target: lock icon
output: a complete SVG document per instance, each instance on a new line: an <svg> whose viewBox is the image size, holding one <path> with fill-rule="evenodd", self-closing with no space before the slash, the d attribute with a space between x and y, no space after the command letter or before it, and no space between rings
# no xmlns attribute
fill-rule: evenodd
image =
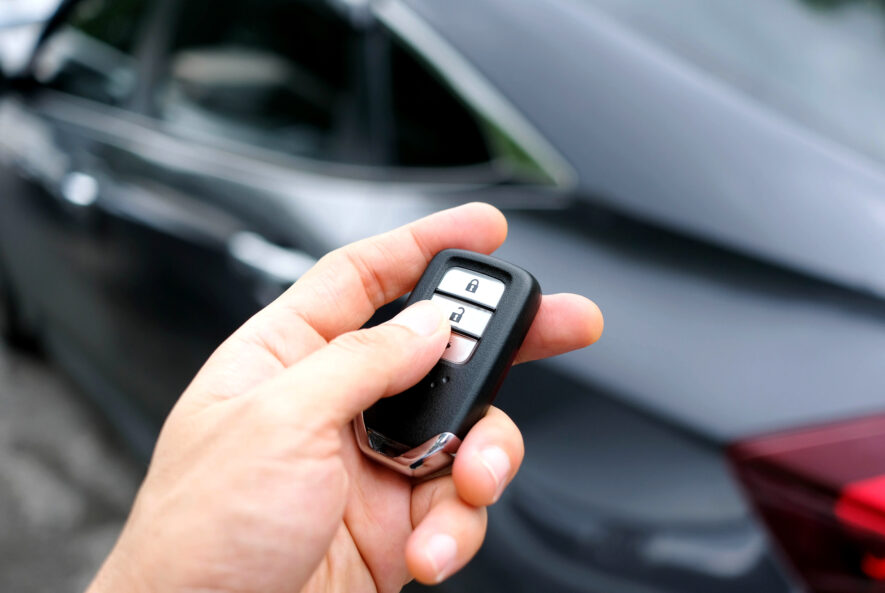
<svg viewBox="0 0 885 593"><path fill-rule="evenodd" d="M466 288L466 291L472 293L476 293L476 292L478 288L478 280L476 279L472 279L468 284Z"/></svg>
<svg viewBox="0 0 885 593"><path fill-rule="evenodd" d="M462 317L465 312L465 307L458 307L456 311L452 312L450 316L450 321L451 321L456 323L460 321Z"/></svg>

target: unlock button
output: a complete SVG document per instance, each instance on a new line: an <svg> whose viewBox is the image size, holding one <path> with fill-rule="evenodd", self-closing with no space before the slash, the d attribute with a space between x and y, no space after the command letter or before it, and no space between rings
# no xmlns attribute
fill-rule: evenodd
<svg viewBox="0 0 885 593"><path fill-rule="evenodd" d="M448 318L453 329L480 338L493 314L481 308L438 294L433 294L431 301L438 304L445 311Z"/></svg>

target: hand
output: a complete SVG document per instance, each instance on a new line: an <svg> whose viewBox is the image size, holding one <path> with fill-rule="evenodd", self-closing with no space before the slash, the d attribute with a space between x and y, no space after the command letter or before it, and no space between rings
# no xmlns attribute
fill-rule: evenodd
<svg viewBox="0 0 885 593"><path fill-rule="evenodd" d="M299 591L394 592L413 577L424 583L438 583L463 566L477 552L486 531L486 506L496 501L522 461L523 446L519 430L503 412L494 408L466 435L450 475L417 484L364 458L356 446L350 419L381 397L397 393L418 382L440 359L451 329L438 307L425 301L410 307L389 322L371 329L359 330L378 307L410 291L434 254L451 246L490 254L507 235L503 214L488 205L470 204L431 216L391 232L331 252L275 302L254 316L218 348L183 394L164 425L148 472L121 536L89 591L278 593ZM601 336L603 320L594 303L575 295L545 295L541 307L517 360L526 361L586 346Z"/></svg>

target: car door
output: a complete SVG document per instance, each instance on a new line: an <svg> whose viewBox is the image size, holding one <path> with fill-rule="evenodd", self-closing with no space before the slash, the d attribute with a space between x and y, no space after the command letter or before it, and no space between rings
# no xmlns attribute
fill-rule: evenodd
<svg viewBox="0 0 885 593"><path fill-rule="evenodd" d="M108 229L114 244L132 260L128 280L118 274L108 278L104 298L118 309L116 327L124 343L137 343L138 359L118 357L114 366L125 374L127 395L136 397L159 420L212 349L258 308L277 296L333 245L319 230L326 224L287 206L281 195L298 188L303 195L318 196L305 180L277 166L280 159L293 156L318 162L356 162L363 153L360 118L356 117L351 64L357 32L329 7L316 2L193 2L166 2L156 50L145 57L148 83L136 99L143 111L118 122L119 129L105 136L102 163L115 186L107 188ZM292 37L291 23L298 23L302 34ZM305 162L296 166L301 170L318 168ZM97 129L101 121L87 124Z"/></svg>
<svg viewBox="0 0 885 593"><path fill-rule="evenodd" d="M30 160L55 189L41 199L16 191L26 209L41 200L48 206L44 231L30 224L2 231L17 246L17 232L32 233L18 255L44 310L52 320L54 348L93 392L105 393L113 411L135 406L125 417L149 416L155 427L201 363L219 341L262 304L273 298L328 249L451 204L476 198L525 205L526 196L514 182L539 172L532 154L508 135L513 119L503 122L474 110L442 80L461 73L443 75L359 7L333 2L266 0L253 3L195 0L183 4L165 0L140 8L139 1L84 0L45 43L34 61L34 74L44 87L26 100L4 105L8 125L27 120L40 126L41 157ZM143 40L124 52L113 46L112 56L126 55L132 66L121 71L104 57L88 68L80 54L93 58L102 31L112 38ZM495 97L474 74L465 77L479 96ZM545 209L556 202L545 194L536 200Z"/></svg>
<svg viewBox="0 0 885 593"><path fill-rule="evenodd" d="M186 3L169 2L158 51L147 57L148 81L140 98L144 115L128 119L117 140L106 144L104 163L114 179L127 187L126 201L115 201L120 228L116 240L138 259L143 283L118 301L126 305L131 340L140 340L151 368L177 369L177 375L158 396L152 371L133 368L126 375L144 379L130 388L161 413L212 348L250 314L276 296L324 253L352 239L371 234L431 209L476 197L468 191L502 182L478 119L401 44L397 45L380 25L357 9L334 2L268 0L246 3L235 0L191 0ZM416 180L424 176L426 187L417 190Z"/></svg>
<svg viewBox="0 0 885 593"><path fill-rule="evenodd" d="M12 130L18 121L31 121L45 147L21 158L20 169L55 167L41 183L31 179L9 190L24 207L42 212L9 216L9 220L28 220L30 224L3 232L13 245L32 245L24 274L32 276L27 293L41 295L40 310L47 312L47 338L56 354L95 392L105 393L115 408L134 408L123 415L160 420L206 356L234 328L312 265L313 259L291 244L293 224L284 224L272 204L262 199L253 158L235 149L278 141L264 153L327 150L352 161L361 153L359 132L341 119L350 112L351 47L341 36L328 37L337 61L322 48L322 61L298 70L275 44L269 10L251 10L241 3L107 2L87 0L75 5L66 21L50 34L34 59L34 75L43 86L24 100L6 105L6 120ZM306 28L319 24L325 33L348 33L345 22L329 11L299 2L275 6ZM327 68L329 90L311 78L310 66ZM345 95L338 103L321 92ZM124 60L129 67L121 70L113 61ZM241 172L232 184L230 171Z"/></svg>
<svg viewBox="0 0 885 593"><path fill-rule="evenodd" d="M79 377L93 385L92 393L110 394L123 376L114 361L124 353L137 358L137 346L124 340L105 295L109 277L127 278L132 268L127 253L114 245L108 229L103 193L113 180L106 177L100 135L82 126L72 114L86 114L103 122L101 127L110 130L128 110L135 95L140 74L139 55L147 45L146 31L153 5L147 0L87 0L67 8L58 17L60 25L51 32L34 59L32 68L33 82L4 97L0 109L0 152L3 213L0 217L0 239L8 272L30 316L37 323L45 343ZM149 435L139 437L146 443Z"/></svg>

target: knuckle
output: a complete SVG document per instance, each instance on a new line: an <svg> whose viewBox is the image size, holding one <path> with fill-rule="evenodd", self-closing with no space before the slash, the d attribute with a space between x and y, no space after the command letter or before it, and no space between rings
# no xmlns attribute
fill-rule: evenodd
<svg viewBox="0 0 885 593"><path fill-rule="evenodd" d="M341 256L344 260L355 272L367 298L376 307L385 302L388 291L385 280L378 272L378 267L374 262L375 257L374 251L378 251L377 243L370 240L341 248Z"/></svg>

